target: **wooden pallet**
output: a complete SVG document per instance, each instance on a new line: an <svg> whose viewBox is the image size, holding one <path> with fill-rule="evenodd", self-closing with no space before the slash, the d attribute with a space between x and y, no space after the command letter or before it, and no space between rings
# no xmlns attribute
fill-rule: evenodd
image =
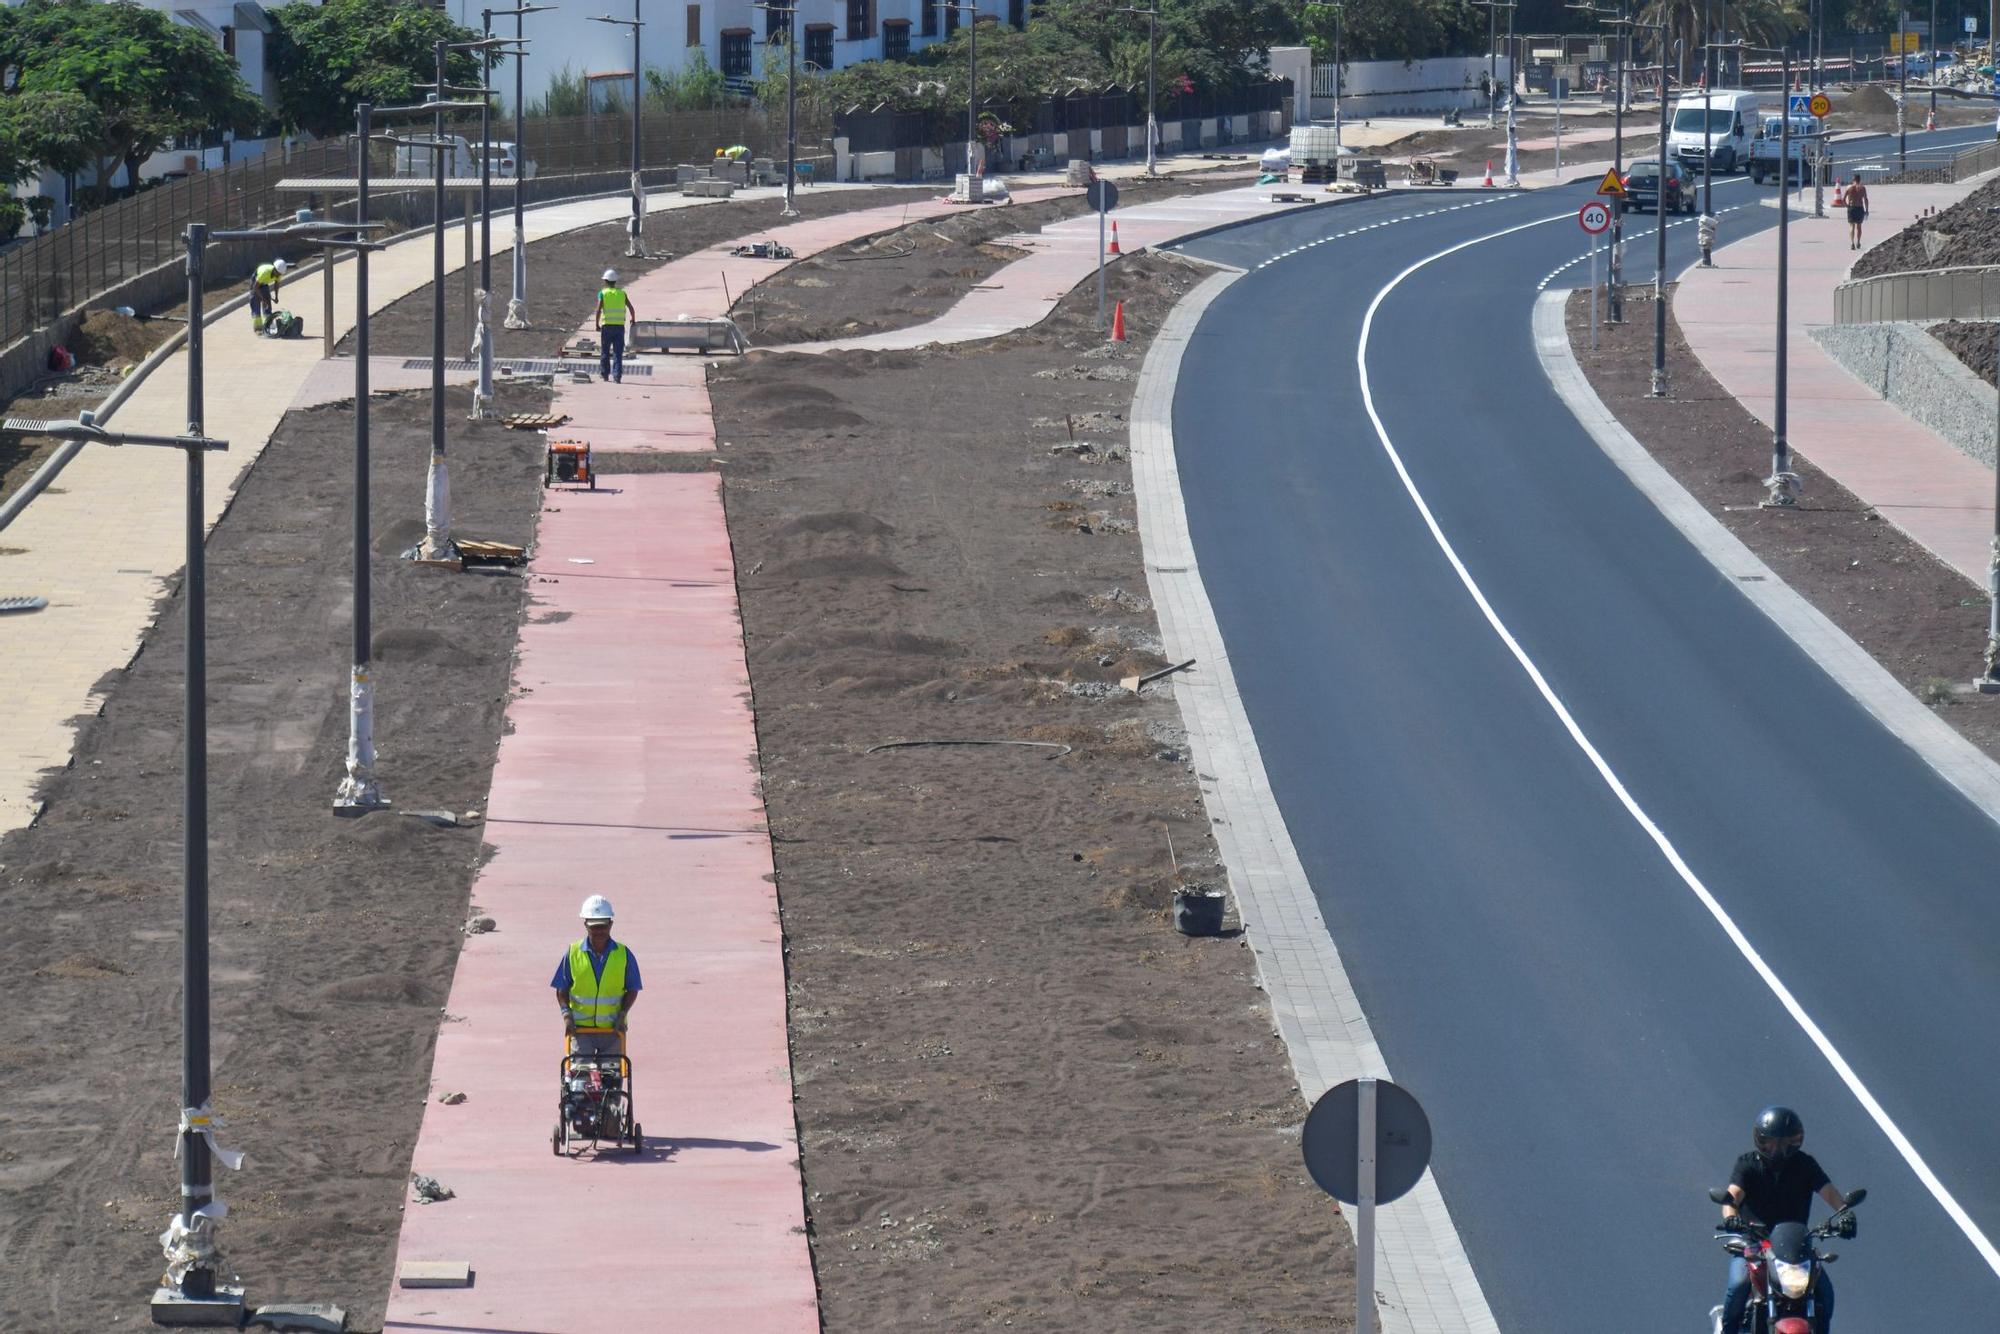
<svg viewBox="0 0 2000 1334"><path fill-rule="evenodd" d="M505 418L503 424L507 429L524 430L541 430L550 429L565 424L572 419L567 414L547 413L514 413Z"/></svg>

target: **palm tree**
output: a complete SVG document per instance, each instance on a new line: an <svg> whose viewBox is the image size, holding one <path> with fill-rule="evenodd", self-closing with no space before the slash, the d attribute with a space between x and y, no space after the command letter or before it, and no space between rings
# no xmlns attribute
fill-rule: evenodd
<svg viewBox="0 0 2000 1334"><path fill-rule="evenodd" d="M1727 30L1754 45L1779 46L1806 27L1808 20L1806 0L1652 0L1641 8L1638 18L1644 26L1666 23L1664 50L1671 53L1676 38L1684 43L1691 67L1697 63L1703 40L1703 14L1720 29L1726 16Z"/></svg>

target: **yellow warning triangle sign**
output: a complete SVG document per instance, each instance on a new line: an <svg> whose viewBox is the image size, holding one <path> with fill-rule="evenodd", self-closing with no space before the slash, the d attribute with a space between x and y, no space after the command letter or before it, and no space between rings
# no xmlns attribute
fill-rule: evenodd
<svg viewBox="0 0 2000 1334"><path fill-rule="evenodd" d="M1628 193L1615 168L1607 171L1596 192L1600 196L1622 197Z"/></svg>

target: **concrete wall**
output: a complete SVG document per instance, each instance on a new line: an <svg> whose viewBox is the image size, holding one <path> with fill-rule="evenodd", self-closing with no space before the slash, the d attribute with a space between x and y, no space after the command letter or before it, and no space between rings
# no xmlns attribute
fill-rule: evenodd
<svg viewBox="0 0 2000 1334"><path fill-rule="evenodd" d="M1917 323L1881 323L1864 325L1828 325L1811 330L1814 340L1861 382L1917 422L1929 428L1967 456L1992 468L1995 462L1995 390L1962 364L1954 354Z"/></svg>
<svg viewBox="0 0 2000 1334"><path fill-rule="evenodd" d="M1340 99L1343 118L1361 119L1379 115L1442 114L1446 109L1484 109L1487 100L1480 90L1480 80L1489 73L1489 64L1485 57L1431 59L1407 63L1395 61L1345 62L1340 79ZM1318 67L1315 74L1313 109L1315 119L1331 119L1333 112L1331 65ZM1511 79L1511 63L1504 57L1497 61L1498 77L1504 87Z"/></svg>

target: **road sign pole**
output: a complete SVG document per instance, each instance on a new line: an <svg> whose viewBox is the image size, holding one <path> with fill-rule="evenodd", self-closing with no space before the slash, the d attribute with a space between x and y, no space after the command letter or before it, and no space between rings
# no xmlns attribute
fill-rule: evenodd
<svg viewBox="0 0 2000 1334"><path fill-rule="evenodd" d="M1596 233L1591 233L1589 242L1590 270L1590 344L1592 352L1598 350L1598 239Z"/></svg>
<svg viewBox="0 0 2000 1334"><path fill-rule="evenodd" d="M1105 239L1106 211L1102 205L1102 197L1100 197L1099 218L1099 242L1097 260L1097 315L1096 324L1098 329L1103 329L1105 322Z"/></svg>
<svg viewBox="0 0 2000 1334"><path fill-rule="evenodd" d="M1375 1239L1377 1125L1377 1081L1370 1076L1358 1079L1357 1154L1358 1195L1356 1237L1357 1251L1356 1274L1356 1334L1374 1334Z"/></svg>

